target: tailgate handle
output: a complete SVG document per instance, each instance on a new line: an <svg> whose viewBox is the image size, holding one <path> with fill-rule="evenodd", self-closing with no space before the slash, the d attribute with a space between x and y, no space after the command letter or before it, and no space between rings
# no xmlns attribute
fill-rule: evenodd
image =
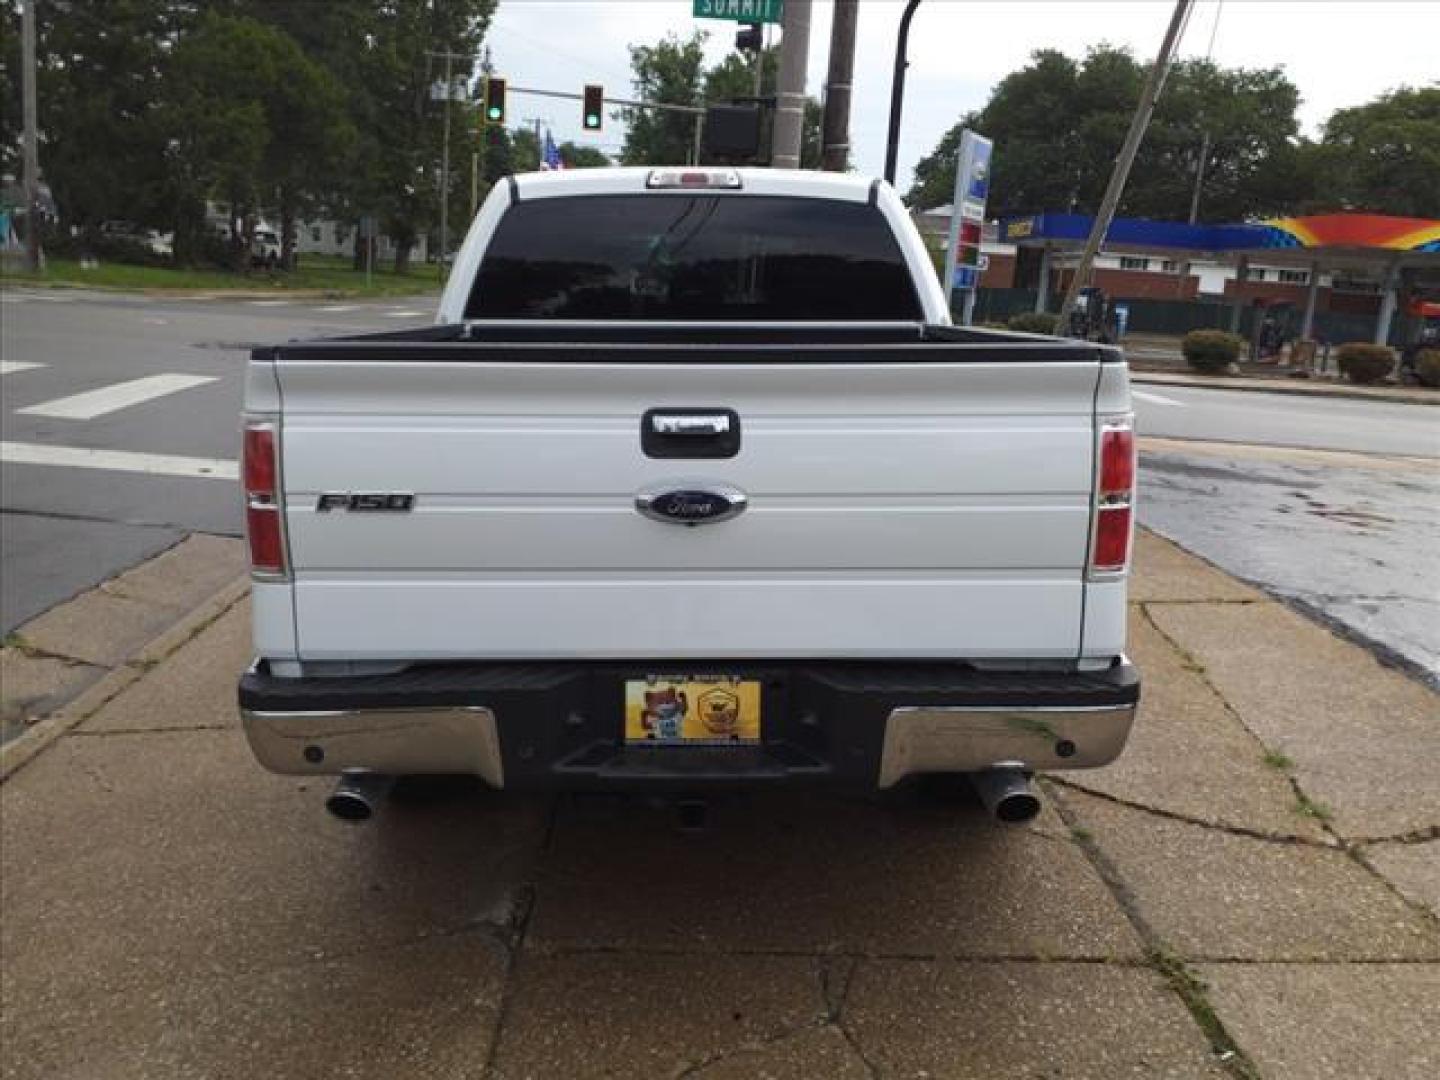
<svg viewBox="0 0 1440 1080"><path fill-rule="evenodd" d="M653 432L658 435L677 436L712 437L729 433L731 429L731 421L729 416L723 413L703 414L675 414L652 414L650 418Z"/></svg>
<svg viewBox="0 0 1440 1080"><path fill-rule="evenodd" d="M698 405L650 409L641 416L640 437L642 451L647 457L655 459L723 459L735 457L740 451L742 426L739 414L731 408Z"/></svg>

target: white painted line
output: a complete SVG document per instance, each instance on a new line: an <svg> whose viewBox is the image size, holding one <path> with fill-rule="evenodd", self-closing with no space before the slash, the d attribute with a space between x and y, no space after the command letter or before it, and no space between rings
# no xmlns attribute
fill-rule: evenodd
<svg viewBox="0 0 1440 1080"><path fill-rule="evenodd" d="M179 374L158 374L107 386L17 410L19 414L74 420L88 420L174 393L217 381L217 377Z"/></svg>
<svg viewBox="0 0 1440 1080"><path fill-rule="evenodd" d="M0 376L10 375L28 370L36 369L45 367L43 363L32 362L10 361L0 361Z"/></svg>
<svg viewBox="0 0 1440 1080"><path fill-rule="evenodd" d="M64 295L34 294L27 294L27 298L44 302L59 303L68 303L73 302L76 298L72 296Z"/></svg>
<svg viewBox="0 0 1440 1080"><path fill-rule="evenodd" d="M386 318L415 318L427 316L428 312L417 310L402 310L382 313L382 316Z"/></svg>
<svg viewBox="0 0 1440 1080"><path fill-rule="evenodd" d="M0 293L0 302L7 303L21 303L26 297L22 295L17 295L5 293Z"/></svg>
<svg viewBox="0 0 1440 1080"><path fill-rule="evenodd" d="M1185 403L1162 395L1132 389L1131 393L1133 398L1148 402L1184 408L1189 406Z"/></svg>
<svg viewBox="0 0 1440 1080"><path fill-rule="evenodd" d="M264 300L251 300L247 303L252 306L263 307L273 307L286 306L290 305L293 301L281 299L268 299Z"/></svg>
<svg viewBox="0 0 1440 1080"><path fill-rule="evenodd" d="M0 442L0 463L82 468L155 475L232 480L238 479L238 463L230 460L202 458L26 443Z"/></svg>
<svg viewBox="0 0 1440 1080"><path fill-rule="evenodd" d="M359 309L360 305L348 304L341 304L339 305L334 305L322 306L317 310L328 313L339 313L353 311Z"/></svg>

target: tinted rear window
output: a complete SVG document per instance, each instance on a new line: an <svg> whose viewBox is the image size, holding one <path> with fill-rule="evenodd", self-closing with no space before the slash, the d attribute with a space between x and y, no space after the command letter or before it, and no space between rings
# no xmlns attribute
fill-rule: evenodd
<svg viewBox="0 0 1440 1080"><path fill-rule="evenodd" d="M919 320L922 314L907 266L890 228L879 209L868 204L784 197L646 194L525 200L507 210L485 255L465 312L469 318L548 319L758 320Z"/></svg>

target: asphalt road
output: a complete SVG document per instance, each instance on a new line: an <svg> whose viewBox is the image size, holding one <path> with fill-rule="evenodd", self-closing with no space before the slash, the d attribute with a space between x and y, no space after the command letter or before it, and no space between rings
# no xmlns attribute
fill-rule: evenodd
<svg viewBox="0 0 1440 1080"><path fill-rule="evenodd" d="M368 303L204 298L164 299L111 294L10 290L0 295L4 462L0 469L4 540L0 574L0 621L5 631L195 531L239 535L240 517L233 477L245 355L251 343L428 323L434 299L419 297ZM1141 520L1241 577L1260 583L1419 668L1440 669L1440 569L1433 540L1440 517L1440 468L1414 459L1440 459L1440 409L1426 406L1181 387L1136 387L1137 422L1142 435L1191 440L1185 447L1143 453ZM1258 445L1350 452L1344 456L1266 454ZM55 463L89 450L105 451L96 468Z"/></svg>
<svg viewBox="0 0 1440 1080"><path fill-rule="evenodd" d="M0 626L5 631L197 531L239 536L242 528L234 477L245 360L251 345L304 337L428 323L432 319L433 297L402 298L370 303L310 301L149 298L134 295L9 289L0 294L0 437L0 508L4 550L0 560ZM57 456L86 449L109 452L91 467L56 466ZM194 472L194 478L173 475L176 467Z"/></svg>

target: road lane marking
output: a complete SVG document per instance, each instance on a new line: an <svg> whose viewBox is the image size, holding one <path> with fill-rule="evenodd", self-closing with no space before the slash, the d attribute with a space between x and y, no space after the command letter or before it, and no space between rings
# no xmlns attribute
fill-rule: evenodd
<svg viewBox="0 0 1440 1080"><path fill-rule="evenodd" d="M428 312L420 310L401 310L382 313L382 317L395 319L404 318L414 318L427 316Z"/></svg>
<svg viewBox="0 0 1440 1080"><path fill-rule="evenodd" d="M1157 394L1135 390L1132 389L1131 393L1133 398L1148 402L1184 408L1188 407L1186 403Z"/></svg>
<svg viewBox="0 0 1440 1080"><path fill-rule="evenodd" d="M61 419L88 420L174 393L217 381L217 377L179 374L159 374L119 383L16 410L19 414Z"/></svg>
<svg viewBox="0 0 1440 1080"><path fill-rule="evenodd" d="M79 468L155 475L230 480L238 480L238 462L228 460L28 443L0 442L0 463Z"/></svg>
<svg viewBox="0 0 1440 1080"><path fill-rule="evenodd" d="M0 376L4 376L21 372L46 367L41 363L33 362L11 361L0 361Z"/></svg>
<svg viewBox="0 0 1440 1080"><path fill-rule="evenodd" d="M263 307L273 307L286 306L290 305L293 301L282 299L264 299L260 300L251 300L247 302L252 306Z"/></svg>
<svg viewBox="0 0 1440 1080"><path fill-rule="evenodd" d="M26 294L26 299L39 300L37 301L56 303L72 303L76 298L72 296L64 295Z"/></svg>
<svg viewBox="0 0 1440 1080"><path fill-rule="evenodd" d="M360 305L348 304L341 304L339 305L334 305L322 306L317 310L328 313L338 313L354 311L359 309Z"/></svg>

